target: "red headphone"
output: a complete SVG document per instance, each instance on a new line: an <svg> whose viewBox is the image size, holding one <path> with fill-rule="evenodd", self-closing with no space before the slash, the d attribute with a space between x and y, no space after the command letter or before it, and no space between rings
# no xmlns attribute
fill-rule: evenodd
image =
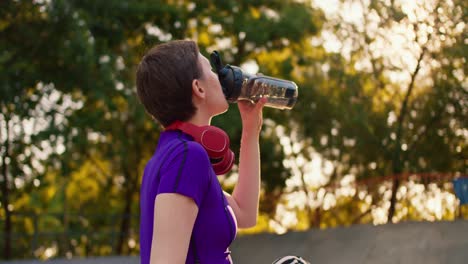
<svg viewBox="0 0 468 264"><path fill-rule="evenodd" d="M176 121L167 127L165 130L179 130L193 137L195 141L202 145L207 152L214 170L217 175L221 175L226 173L231 170L235 159L235 156L233 152L229 147L230 143L229 137L226 132L221 129L214 126L198 126L186 122Z"/></svg>

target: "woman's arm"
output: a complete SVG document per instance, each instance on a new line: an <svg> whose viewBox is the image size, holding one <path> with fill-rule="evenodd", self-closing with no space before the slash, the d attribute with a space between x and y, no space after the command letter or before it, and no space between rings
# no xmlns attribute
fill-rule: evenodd
<svg viewBox="0 0 468 264"><path fill-rule="evenodd" d="M232 196L226 195L228 201L236 216L239 227L244 228L255 226L257 221L259 202L260 180L260 159L259 136L263 120L262 117L262 109L267 100L264 98L255 104L245 101L238 102L238 104L242 120L242 133L240 149L239 166L239 176L238 181L234 189Z"/></svg>
<svg viewBox="0 0 468 264"><path fill-rule="evenodd" d="M198 208L193 199L179 194L171 193L164 193L156 196L154 214L153 233L150 264L170 263L181 264L186 262L187 253L190 241L192 231L196 217L198 213Z"/></svg>

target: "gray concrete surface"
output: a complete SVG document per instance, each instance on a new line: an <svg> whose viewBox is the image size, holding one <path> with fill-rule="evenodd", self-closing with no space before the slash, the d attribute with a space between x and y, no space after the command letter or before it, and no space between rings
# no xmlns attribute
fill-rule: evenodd
<svg viewBox="0 0 468 264"><path fill-rule="evenodd" d="M80 258L74 259L56 259L47 261L31 260L4 261L0 261L1 264L139 264L139 258L135 257L119 257L100 257L81 259Z"/></svg>
<svg viewBox="0 0 468 264"><path fill-rule="evenodd" d="M265 234L238 237L231 247L234 263L241 264L268 264L280 256L291 255L299 255L313 263L351 264L356 263L370 264L374 263L385 264L389 263L412 264L436 264L440 263L457 264L468 264L468 221L456 221L454 222L410 222L391 225L374 226L370 225L359 225L346 228L339 228L323 230L316 230L305 232L291 232L283 235ZM101 258L47 261L46 263L55 264L135 264L140 262L137 257L111 257L107 258ZM3 264L30 264L43 263L39 261L17 261L1 262Z"/></svg>
<svg viewBox="0 0 468 264"><path fill-rule="evenodd" d="M375 263L384 264L388 263L413 264L422 263L426 264L437 263L468 263L468 221L457 221L455 222L439 222L435 223L423 222L411 222L392 225L375 226L369 225L361 225L348 228L341 228L290 233L280 236L265 234L240 238L231 248L235 262L244 264L253 263L270 263L278 257L286 255L299 255L313 263L331 263L342 264L361 263L366 264Z"/></svg>

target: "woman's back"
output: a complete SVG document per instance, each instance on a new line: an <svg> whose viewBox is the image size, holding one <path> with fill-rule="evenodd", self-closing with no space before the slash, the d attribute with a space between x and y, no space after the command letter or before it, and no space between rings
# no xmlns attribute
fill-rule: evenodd
<svg viewBox="0 0 468 264"><path fill-rule="evenodd" d="M156 196L163 193L175 193L192 198L199 209L192 232L186 263L212 263L231 263L228 248L235 237L237 230L236 221L232 211L227 202L220 185L214 172L207 154L201 145L193 141L191 137L179 131L164 131L161 135L156 152L146 165L141 188L141 197L140 201L141 212L140 235L141 263L149 263L151 252L151 245L153 236L154 204Z"/></svg>

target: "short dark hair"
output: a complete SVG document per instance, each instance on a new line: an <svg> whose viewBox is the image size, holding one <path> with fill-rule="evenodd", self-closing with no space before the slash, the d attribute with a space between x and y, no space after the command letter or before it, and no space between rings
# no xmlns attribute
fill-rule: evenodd
<svg viewBox="0 0 468 264"><path fill-rule="evenodd" d="M202 73L202 69L198 62L199 50L197 45L194 41L186 40L177 40L158 45L149 50L139 63L136 75L137 94L140 101L144 106L147 113L157 120L165 127L177 120L182 121L186 121L192 117L195 113L196 109L192 101L192 81L200 77Z"/></svg>

